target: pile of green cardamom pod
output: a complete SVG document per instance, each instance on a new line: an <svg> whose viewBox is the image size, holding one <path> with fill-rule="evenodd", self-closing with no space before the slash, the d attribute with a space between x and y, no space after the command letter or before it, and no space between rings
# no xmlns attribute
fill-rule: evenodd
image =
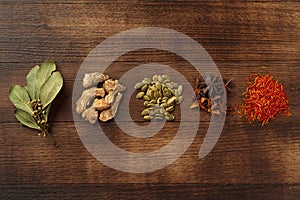
<svg viewBox="0 0 300 200"><path fill-rule="evenodd" d="M168 75L153 75L152 80L149 78L144 78L142 81L135 84L134 88L141 91L137 93L136 98L144 100L144 105L145 109L141 113L141 114L145 120L149 121L153 119L156 120L160 120L173 121L175 118L171 112L174 111L176 104L180 104L183 100L183 95L182 97L183 90L183 86L177 83L172 81Z"/></svg>

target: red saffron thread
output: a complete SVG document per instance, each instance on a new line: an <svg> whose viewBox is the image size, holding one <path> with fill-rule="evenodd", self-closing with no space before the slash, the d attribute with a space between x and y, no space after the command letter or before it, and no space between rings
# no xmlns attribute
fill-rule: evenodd
<svg viewBox="0 0 300 200"><path fill-rule="evenodd" d="M269 123L270 119L274 118L278 113L283 112L286 116L290 116L291 114L289 110L288 101L287 97L283 89L283 85L276 80L274 80L273 76L269 74L264 75L259 74L255 78L251 75L248 80L249 84L246 90L243 94L244 98L243 103L238 109L238 113L242 116L246 117L246 120L250 122L257 121L261 122L263 126Z"/></svg>

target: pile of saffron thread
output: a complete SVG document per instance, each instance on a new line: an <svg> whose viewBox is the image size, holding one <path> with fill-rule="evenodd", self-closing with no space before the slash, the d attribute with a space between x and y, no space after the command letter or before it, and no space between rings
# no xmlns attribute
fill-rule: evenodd
<svg viewBox="0 0 300 200"><path fill-rule="evenodd" d="M247 121L251 122L256 120L262 123L262 126L268 123L270 119L274 118L275 116L281 112L283 112L286 116L290 116L291 114L289 111L288 100L283 88L283 85L276 80L274 80L273 76L269 74L263 75L260 74L255 77L251 76L248 81L249 84L246 90L243 94L244 98L243 103L239 109L238 107L238 112L241 116L241 117L245 116Z"/></svg>

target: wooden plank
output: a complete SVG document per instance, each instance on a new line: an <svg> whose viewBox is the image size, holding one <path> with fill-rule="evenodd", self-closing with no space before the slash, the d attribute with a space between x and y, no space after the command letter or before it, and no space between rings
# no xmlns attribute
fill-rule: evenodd
<svg viewBox="0 0 300 200"><path fill-rule="evenodd" d="M209 123L203 122L199 125L198 134L190 147L179 159L169 166L163 169L149 173L135 174L121 172L105 166L90 155L81 142L73 123L58 122L52 125L51 131L60 147L56 149L44 138L36 136L35 131L19 126L14 123L2 124L0 143L2 147L0 153L0 174L1 182L7 184L24 184L45 183L49 184L62 183L129 183L133 182L172 183L212 183L217 184L236 183L299 183L300 177L298 167L300 163L299 145L300 139L297 123L284 123L280 127L274 123L267 127L262 128L258 125L250 126L244 123L227 123L224 127L223 132L217 144L211 153L203 159L198 159L198 153L207 130ZM110 140L119 147L134 152L148 152L157 150L171 141L177 131L176 126L165 128L162 132L151 138L141 139L129 136L121 131L117 126L112 125L102 127Z"/></svg>
<svg viewBox="0 0 300 200"><path fill-rule="evenodd" d="M20 185L0 186L1 195L8 198L39 199L59 198L63 199L67 198L76 199L139 199L187 199L212 198L221 197L224 199L240 198L247 199L298 199L300 187L296 184L245 184L226 184L222 185L208 184L62 184L48 185L40 184L38 185Z"/></svg>
<svg viewBox="0 0 300 200"><path fill-rule="evenodd" d="M243 4L239 3L231 4L218 3L214 4L208 3L201 4L191 3L158 3L140 4L123 2L103 4L92 4L90 10L87 10L86 4L54 4L28 4L24 3L8 4L2 4L2 11L0 16L1 32L1 62L26 62L31 61L38 62L50 58L58 60L63 59L68 62L80 62L77 57L84 57L97 44L104 39L124 30L138 27L163 25L163 27L177 30L188 35L204 45L207 50L217 54L216 59L250 60L279 61L287 61L299 58L298 46L299 49L299 16L298 7L291 3L249 3ZM45 8L54 12L44 12ZM14 31L17 26L18 31Z"/></svg>

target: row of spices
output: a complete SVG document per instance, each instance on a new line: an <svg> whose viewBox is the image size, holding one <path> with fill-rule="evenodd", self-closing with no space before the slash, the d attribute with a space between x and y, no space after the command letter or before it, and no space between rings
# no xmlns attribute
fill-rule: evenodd
<svg viewBox="0 0 300 200"><path fill-rule="evenodd" d="M231 93L230 86L232 80L225 81L219 76L207 76L205 80L196 79L195 88L195 95L190 109L198 108L214 115L223 115L228 111L236 110L236 112L250 122L257 121L264 125L280 113L284 113L287 117L291 115L289 109L287 96L283 89L283 85L270 74L258 74L248 79L246 90L243 94L243 103L234 108L225 104L227 103L221 100L222 92ZM83 87L86 88L79 99L76 104L76 109L77 113L82 115L86 120L93 124L99 119L101 121L107 121L113 118L117 112L118 106L122 97L122 93L126 88L116 80L110 79L109 76L98 72L85 74L83 81ZM155 75L151 78L144 78L142 81L135 84L134 88L139 91L136 96L136 98L145 100L143 101L144 108L141 112L141 116L146 120L160 120L173 121L176 117L172 114L176 104L180 104L183 100L183 86L175 82L167 75ZM95 85L102 86L97 88Z"/></svg>
<svg viewBox="0 0 300 200"><path fill-rule="evenodd" d="M15 115L19 122L25 126L41 131L39 134L45 137L49 136L54 145L58 146L49 132L48 116L51 108L51 104L61 89L63 84L63 79L60 73L56 69L56 64L52 61L47 61L40 65L38 65L32 68L26 77L27 86L16 85L11 87L9 91L9 98L16 108ZM235 108L236 112L250 122L259 121L263 126L280 113L290 116L287 96L284 90L283 85L270 74L258 74L249 78L246 90L243 94L243 103ZM113 119L116 114L124 92L127 88L107 75L98 72L85 74L83 81L83 86L85 89L76 103L76 112L92 124L101 121L105 122ZM172 112L175 110L176 104L180 104L183 100L183 86L175 82L167 75L155 75L151 78L145 78L140 82L136 83L134 87L138 91L136 98L145 100L143 101L144 109L140 112L144 120L161 120L172 121L176 118ZM225 101L220 97L224 97L230 91L230 87L231 80L223 82L223 79L219 76L207 76L205 80L196 79L194 102L190 108L198 108L214 115L224 116L227 112L235 109L227 105Z"/></svg>

